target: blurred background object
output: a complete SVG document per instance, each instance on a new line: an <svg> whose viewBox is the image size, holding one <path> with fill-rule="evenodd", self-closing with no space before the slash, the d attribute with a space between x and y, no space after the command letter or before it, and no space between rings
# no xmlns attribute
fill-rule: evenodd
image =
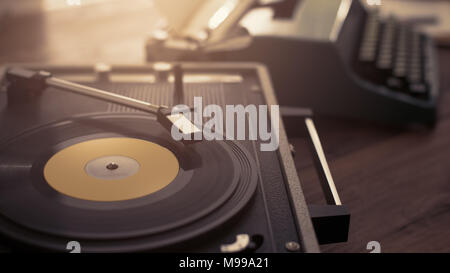
<svg viewBox="0 0 450 273"><path fill-rule="evenodd" d="M99 59L110 58L117 61L126 62L143 62L143 48L137 44L132 45L130 39L144 41L156 26L169 25L173 29L179 30L186 26L187 21L193 27L201 21L201 17L192 18L193 13L205 0L179 0L176 8L172 7L171 1L135 0L131 1L115 0L2 0L0 6L0 27L7 30L8 25L16 21L21 21L21 26L26 28L30 18L34 17L33 28L40 29L38 33L50 35L45 39L37 39L50 45L52 49L45 50L55 52L55 56L47 55L56 61L69 56L59 56L56 52L67 44L71 44L76 47L75 38L68 37L62 34L61 17L67 16L64 21L65 25L75 32L80 33L80 39L86 36L81 32L87 32L93 35L107 36L103 44L90 48L97 51L95 55L100 54L105 56ZM412 0L360 0L365 4L379 5L383 13L393 13L402 19L415 20L424 23L422 28L437 38L440 45L448 45L450 32L450 1L442 0L428 0L424 1ZM114 47L125 46L134 54L123 59L116 57L111 47L104 44L114 42ZM36 43L30 38L18 41L24 52L29 50L36 51L22 44L33 44L39 47L41 42ZM126 26L128 31L124 32L119 36L130 34L126 41L111 37ZM209 7L213 9L225 0L210 1ZM75 56L80 53L73 53L71 61L81 61ZM131 18L142 23L127 23ZM114 22L110 26L108 20L114 18ZM276 1L261 1L271 3ZM133 57L139 51L139 56ZM15 36L9 33L9 37ZM19 36L20 32L14 35ZM84 48L80 50L90 50Z"/></svg>
<svg viewBox="0 0 450 273"><path fill-rule="evenodd" d="M147 46L147 61L246 61L263 63L269 68L280 105L285 107L283 113L290 116L299 107L312 107L318 115L337 116L405 125L419 123L431 126L435 125L437 103L439 96L438 69L434 45L431 38L417 29L416 22L399 19L392 15L380 14L378 7L383 5L381 1L367 0L363 6L359 1L345 0L293 0L260 2L252 0L214 0L199 2L168 0L155 0L155 5L167 19L167 26L148 39ZM169 7L180 3L182 9L194 11L182 21Z"/></svg>
<svg viewBox="0 0 450 273"><path fill-rule="evenodd" d="M145 63L144 43L149 31L160 23L164 21L155 10L152 1L146 0L133 0L131 5L130 1L118 0L82 0L78 1L60 0L22 0L18 1L2 0L0 26L0 62L32 62L81 63L106 62L117 63Z"/></svg>
<svg viewBox="0 0 450 273"><path fill-rule="evenodd" d="M9 15L11 16L16 15L39 12L44 8L44 1L40 0L23 0L19 1L15 0L2 0L2 2L0 6L0 13L2 16Z"/></svg>
<svg viewBox="0 0 450 273"><path fill-rule="evenodd" d="M418 28L431 35L439 46L450 46L450 1L446 0L421 0L423 1L415 0L384 0L378 3L381 10L382 14L386 15L390 14L394 14L402 20L407 20L417 24Z"/></svg>

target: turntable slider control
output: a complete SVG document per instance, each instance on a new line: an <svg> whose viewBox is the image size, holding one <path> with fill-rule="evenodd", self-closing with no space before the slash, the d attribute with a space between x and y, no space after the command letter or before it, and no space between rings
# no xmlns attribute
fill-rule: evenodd
<svg viewBox="0 0 450 273"><path fill-rule="evenodd" d="M174 92L173 101L175 105L183 103L184 99L183 72L181 65L178 64L173 67L174 79Z"/></svg>

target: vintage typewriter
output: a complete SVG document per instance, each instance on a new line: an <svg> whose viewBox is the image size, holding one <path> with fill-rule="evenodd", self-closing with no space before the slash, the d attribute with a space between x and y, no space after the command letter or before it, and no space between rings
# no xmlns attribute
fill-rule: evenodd
<svg viewBox="0 0 450 273"><path fill-rule="evenodd" d="M438 69L433 42L427 35L416 30L413 25L397 20L394 16L382 17L376 9L367 7L357 0L325 0L245 1L222 0L218 1L196 1L195 16L169 18L168 27L157 30L147 43L148 60L174 59L234 61L240 60L261 62L268 65L281 106L286 106L286 116L295 113L295 107L307 106L322 114L366 119L399 124L419 123L431 126L436 122L436 110L439 93L438 80ZM163 14L169 14L170 1L157 1Z"/></svg>

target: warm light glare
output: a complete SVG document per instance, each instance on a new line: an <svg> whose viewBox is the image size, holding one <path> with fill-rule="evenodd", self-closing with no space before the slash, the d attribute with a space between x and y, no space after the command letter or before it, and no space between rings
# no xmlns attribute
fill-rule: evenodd
<svg viewBox="0 0 450 273"><path fill-rule="evenodd" d="M371 6L377 6L381 5L381 0L366 0L367 4Z"/></svg>
<svg viewBox="0 0 450 273"><path fill-rule="evenodd" d="M229 0L219 9L213 15L208 22L208 26L210 29L214 29L218 27L230 14L235 7L237 3L237 0Z"/></svg>
<svg viewBox="0 0 450 273"><path fill-rule="evenodd" d="M44 0L43 2L43 6L44 10L54 10L67 8L81 6L96 4L100 3L116 1L114 0Z"/></svg>

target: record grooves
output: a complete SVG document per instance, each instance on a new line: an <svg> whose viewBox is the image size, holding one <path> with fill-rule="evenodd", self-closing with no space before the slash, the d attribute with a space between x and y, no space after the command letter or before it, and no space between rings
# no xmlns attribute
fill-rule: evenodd
<svg viewBox="0 0 450 273"><path fill-rule="evenodd" d="M230 141L203 141L187 147L173 140L163 127L151 115L129 114L99 114L74 117L68 120L57 122L30 130L0 145L0 233L9 238L25 244L49 250L62 250L70 239L81 241L85 251L135 251L154 250L187 240L218 227L239 212L253 196L257 185L256 164L251 154L241 144ZM163 188L141 197L117 201L96 201L77 198L61 193L47 183L43 173L46 164L55 154L75 145L94 140L114 139L118 138L143 141L158 145L174 154L179 164L179 170L175 178ZM110 155L115 155L115 150L112 146ZM150 172L147 176L151 180L153 176Z"/></svg>

